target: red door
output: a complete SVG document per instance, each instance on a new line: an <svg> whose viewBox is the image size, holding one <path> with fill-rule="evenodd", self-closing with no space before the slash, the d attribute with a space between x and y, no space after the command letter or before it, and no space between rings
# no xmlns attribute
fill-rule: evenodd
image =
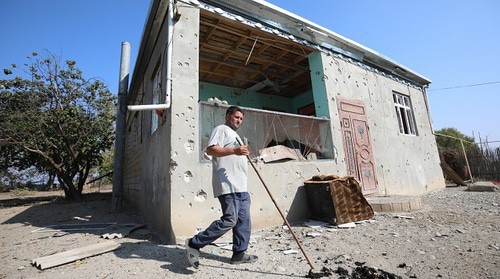
<svg viewBox="0 0 500 279"><path fill-rule="evenodd" d="M377 192L377 182L375 172L375 166L374 159L369 132L366 113L363 102L343 99L339 98L339 114L341 121L341 129L343 137L343 142L346 159L347 174L355 177L360 183L364 194Z"/></svg>

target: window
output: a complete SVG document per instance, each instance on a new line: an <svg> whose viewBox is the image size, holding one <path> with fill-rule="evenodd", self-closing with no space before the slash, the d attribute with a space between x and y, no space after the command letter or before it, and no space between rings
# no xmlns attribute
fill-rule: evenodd
<svg viewBox="0 0 500 279"><path fill-rule="evenodd" d="M331 124L329 119L299 115L242 107L245 113L243 126L238 130L238 134L242 137L246 137L251 150L252 156L258 156L261 149L279 144L294 149L298 149L302 156L308 160L325 159L334 159L334 148L331 133ZM227 107L215 105L205 102L200 102L200 151L200 161L205 160L203 152L209 140L212 129L218 125L224 122Z"/></svg>
<svg viewBox="0 0 500 279"><path fill-rule="evenodd" d="M157 66L157 68L153 77L152 83L153 87L153 91L152 102L154 104L158 104L160 103L161 83L161 74L160 67ZM159 118L157 114L152 109L151 114L151 134L152 134L158 129L159 123Z"/></svg>
<svg viewBox="0 0 500 279"><path fill-rule="evenodd" d="M395 107L396 113L398 120L399 127L400 133L410 135L417 135L417 133L414 116L409 96L407 96L394 92L393 91L393 96Z"/></svg>

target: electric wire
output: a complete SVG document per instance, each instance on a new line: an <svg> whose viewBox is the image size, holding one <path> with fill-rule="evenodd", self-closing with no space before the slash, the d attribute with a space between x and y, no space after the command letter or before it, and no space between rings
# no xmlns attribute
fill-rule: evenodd
<svg viewBox="0 0 500 279"><path fill-rule="evenodd" d="M429 91L437 91L454 89L463 88L473 87L480 86L496 84L499 84L500 82L500 81L491 81L493 82L489 82L473 84L454 86L441 88L431 89L427 90Z"/></svg>

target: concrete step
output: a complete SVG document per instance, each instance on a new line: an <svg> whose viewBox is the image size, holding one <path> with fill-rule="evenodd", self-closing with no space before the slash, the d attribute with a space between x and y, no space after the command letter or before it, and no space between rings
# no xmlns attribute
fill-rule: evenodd
<svg viewBox="0 0 500 279"><path fill-rule="evenodd" d="M486 181L477 181L473 183L468 185L467 190L467 191L484 192L497 192L499 189L500 188L493 183L494 182Z"/></svg>
<svg viewBox="0 0 500 279"><path fill-rule="evenodd" d="M365 198L372 207L375 212L410 212L420 210L422 206L421 198L417 196L366 196Z"/></svg>

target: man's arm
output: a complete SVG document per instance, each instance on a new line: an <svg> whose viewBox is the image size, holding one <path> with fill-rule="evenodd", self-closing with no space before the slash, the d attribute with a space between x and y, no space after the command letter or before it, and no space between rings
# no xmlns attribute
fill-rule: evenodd
<svg viewBox="0 0 500 279"><path fill-rule="evenodd" d="M217 145L213 145L209 147L206 150L207 155L218 157L222 157L230 155L249 155L249 150L248 146L245 145L236 147L229 147L227 148L221 147Z"/></svg>

